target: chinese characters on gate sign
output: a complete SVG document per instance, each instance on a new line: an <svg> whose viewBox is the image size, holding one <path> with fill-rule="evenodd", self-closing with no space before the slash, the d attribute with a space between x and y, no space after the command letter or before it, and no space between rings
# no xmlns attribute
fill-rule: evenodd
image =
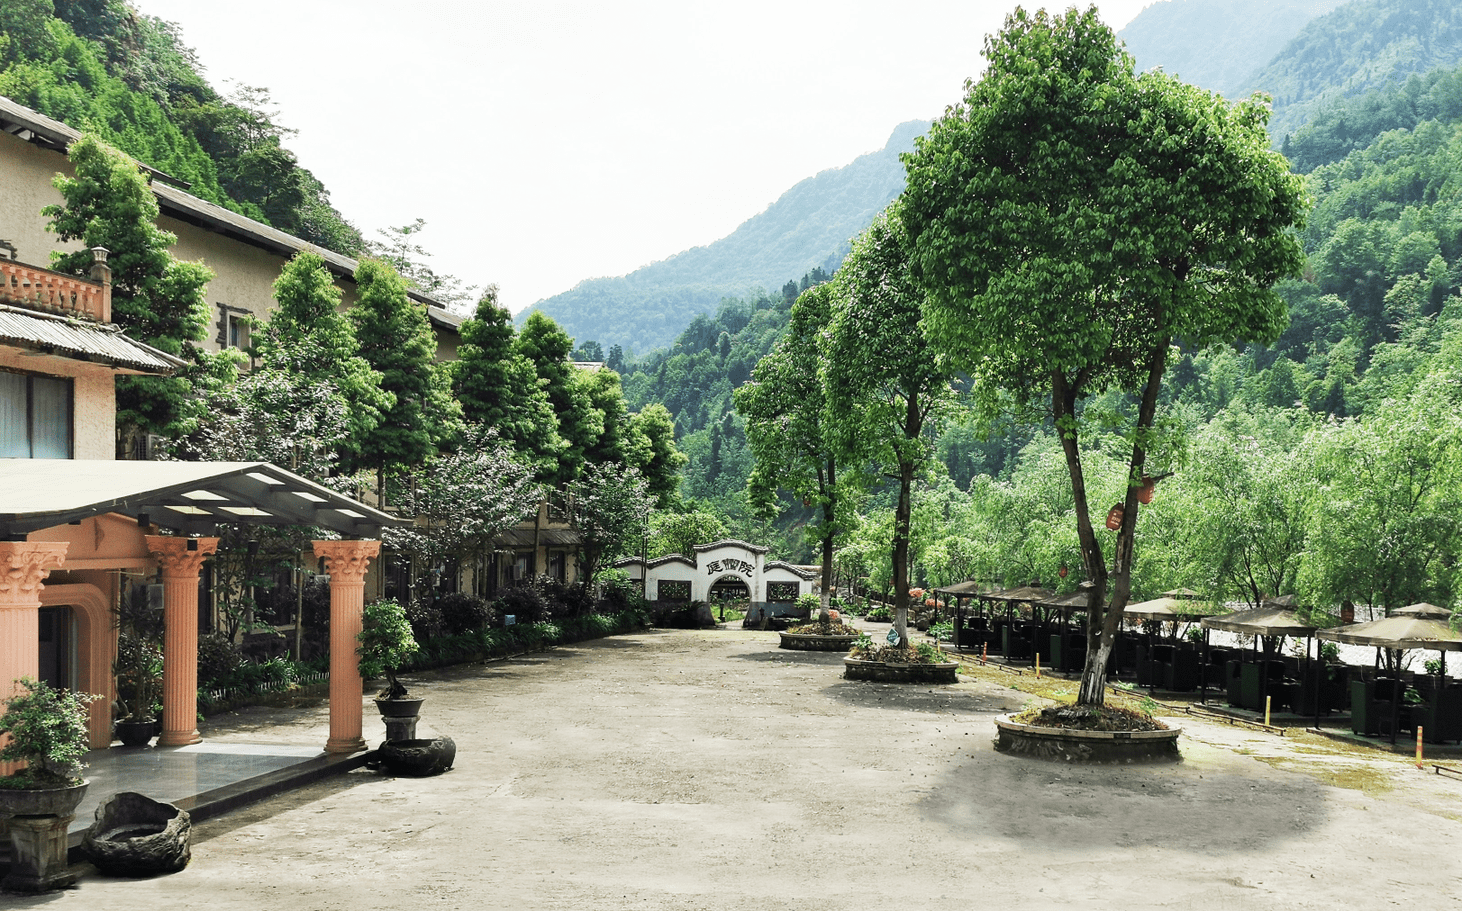
<svg viewBox="0 0 1462 911"><path fill-rule="evenodd" d="M737 572L749 576L754 574L755 569L754 565L744 561L728 559L724 561L711 561L707 567L708 575L713 575L722 572Z"/></svg>

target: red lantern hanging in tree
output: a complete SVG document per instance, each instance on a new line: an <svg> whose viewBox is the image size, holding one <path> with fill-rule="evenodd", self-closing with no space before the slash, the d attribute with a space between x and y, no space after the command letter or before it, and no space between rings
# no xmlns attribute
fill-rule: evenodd
<svg viewBox="0 0 1462 911"><path fill-rule="evenodd" d="M1107 515L1106 522L1106 527L1110 530L1118 530L1121 526L1124 517L1125 511L1124 505L1119 503L1113 506Z"/></svg>

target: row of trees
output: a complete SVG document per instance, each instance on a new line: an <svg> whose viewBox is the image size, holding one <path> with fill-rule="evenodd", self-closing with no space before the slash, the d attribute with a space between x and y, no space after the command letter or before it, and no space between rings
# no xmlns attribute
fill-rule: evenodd
<svg viewBox="0 0 1462 911"><path fill-rule="evenodd" d="M586 578L605 552L642 533L651 504L673 500L683 457L675 448L673 419L661 405L628 413L615 372L575 370L568 359L573 343L549 318L537 313L519 333L490 288L463 327L458 361L440 362L426 307L411 297L407 281L387 261L363 259L354 274L356 301L342 313L342 292L320 255L304 252L287 262L273 288L276 306L251 335L251 370L240 372L246 354L232 348L213 355L199 347L210 319L203 292L213 275L200 264L177 262L168 251L176 238L157 228L158 203L133 161L93 137L84 137L70 148L74 177L56 178L64 202L46 210L58 237L112 250L114 318L127 332L188 362L176 377L119 380L119 424L133 432L160 434L178 459L266 460L356 494L370 476L382 500L424 520L413 528L388 532L389 543L427 567L487 550L494 536L533 513L547 490L561 491L579 504L577 519L584 535ZM271 553L298 553L309 530L273 532ZM54 269L84 275L91 257L86 251L53 257ZM239 529L226 535L234 545L260 536ZM247 576L266 568L247 559L239 571ZM244 592L249 582L241 577L225 587Z"/></svg>

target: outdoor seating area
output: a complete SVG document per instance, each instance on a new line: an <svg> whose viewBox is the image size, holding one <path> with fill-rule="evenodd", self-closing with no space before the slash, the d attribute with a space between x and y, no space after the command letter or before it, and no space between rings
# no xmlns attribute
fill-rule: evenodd
<svg viewBox="0 0 1462 911"><path fill-rule="evenodd" d="M1217 614L1189 590L1177 590L1152 601L1132 603L1124 612L1126 623L1113 649L1108 671L1115 680L1172 697L1191 698L1214 709L1259 718L1281 716L1368 737L1393 740L1421 729L1425 743L1462 743L1462 682L1439 672L1388 671L1406 650L1462 651L1462 638L1445 623L1448 610L1415 604L1381 621L1324 631L1296 614L1292 598L1269 600L1256 609ZM979 590L970 582L933 591L952 599L952 648L959 653L977 653L990 662L1026 667L1039 663L1044 673L1079 675L1086 657L1085 591L1056 597L1035 586ZM1320 639L1375 646L1379 652L1374 668L1321 657ZM1233 634L1214 643L1209 632L1220 631ZM1288 640L1299 640L1303 645L1286 654Z"/></svg>

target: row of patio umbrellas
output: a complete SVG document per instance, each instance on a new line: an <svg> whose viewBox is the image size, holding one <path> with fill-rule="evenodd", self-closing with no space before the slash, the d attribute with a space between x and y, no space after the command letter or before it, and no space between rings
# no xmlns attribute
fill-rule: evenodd
<svg viewBox="0 0 1462 911"><path fill-rule="evenodd" d="M1450 610L1433 604L1419 603L1400 608L1385 618L1331 629L1321 629L1296 614L1292 598L1268 600L1257 608L1221 614L1194 603L1201 596L1190 589L1182 588L1163 593L1159 598L1127 605L1123 615L1132 619L1168 622L1200 620L1203 627L1252 636L1316 636L1323 640L1394 650L1462 651L1462 634L1449 626ZM1088 603L1087 593L1080 590L1060 597L1036 584L1002 590L982 591L978 582L968 581L933 590L937 593L958 598L976 596L989 600L1068 609L1085 607Z"/></svg>

